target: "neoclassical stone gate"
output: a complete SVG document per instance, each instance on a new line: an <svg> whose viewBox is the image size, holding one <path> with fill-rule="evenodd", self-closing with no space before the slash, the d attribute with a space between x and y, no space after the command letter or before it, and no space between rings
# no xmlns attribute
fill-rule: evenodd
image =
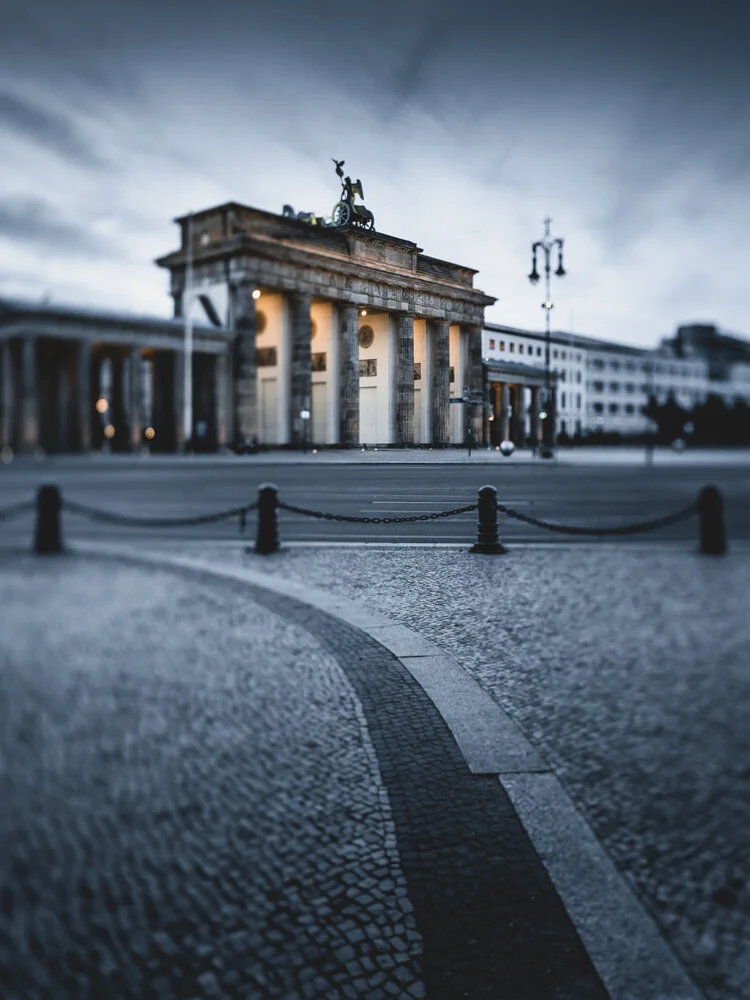
<svg viewBox="0 0 750 1000"><path fill-rule="evenodd" d="M175 221L181 226L181 248L156 262L170 271L176 318L202 297L233 332L231 440L238 448L259 443L298 446L306 441L352 447L363 441L404 446L421 442L443 447L463 440L461 421L451 421L450 395L460 395L465 386L482 391L482 333L484 308L496 300L473 287L475 270L424 255L415 243L373 231L322 226L230 202ZM188 232L192 234L192 302L185 303ZM476 414L476 439L481 441L483 417Z"/></svg>

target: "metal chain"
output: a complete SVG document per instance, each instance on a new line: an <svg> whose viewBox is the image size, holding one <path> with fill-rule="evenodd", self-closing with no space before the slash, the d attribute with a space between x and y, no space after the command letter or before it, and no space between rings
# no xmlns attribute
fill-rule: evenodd
<svg viewBox="0 0 750 1000"><path fill-rule="evenodd" d="M309 517L331 521L368 524L389 524L436 520L470 512L478 509L477 503L446 511L409 516L381 517L362 517L350 515L324 513L279 502L278 508L294 513Z"/></svg>
<svg viewBox="0 0 750 1000"><path fill-rule="evenodd" d="M74 501L63 499L62 504L63 508L73 513L101 522L126 526L159 528L191 526L216 522L239 515L241 530L244 530L247 514L257 509L257 502L217 513L180 518L157 518L137 517L121 514L114 512L102 511Z"/></svg>
<svg viewBox="0 0 750 1000"><path fill-rule="evenodd" d="M633 534L671 525L686 519L698 512L698 505L694 502L689 506L669 515L648 521L634 524L616 527L590 528L579 526L567 526L555 524L512 510L499 503L497 505L498 511L518 520L535 526L558 532L579 535L624 535Z"/></svg>
<svg viewBox="0 0 750 1000"><path fill-rule="evenodd" d="M0 522L12 519L34 509L36 505L36 500L26 500L0 509Z"/></svg>

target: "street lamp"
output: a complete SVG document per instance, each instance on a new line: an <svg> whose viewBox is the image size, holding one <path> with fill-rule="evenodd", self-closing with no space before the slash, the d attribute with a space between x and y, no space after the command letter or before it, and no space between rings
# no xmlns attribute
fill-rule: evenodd
<svg viewBox="0 0 750 1000"><path fill-rule="evenodd" d="M558 266L555 272L555 276L562 277L566 274L563 265L563 238L552 239L550 235L551 218L544 219L545 230L544 239L532 243L532 270L528 276L531 283L535 285L541 279L537 267L537 255L540 250L544 253L545 291L545 299L541 306L545 311L546 328L545 345L545 408L548 412L548 418L543 421L543 446L541 455L548 458L553 456L555 413L552 399L550 365L550 313L553 306L550 289L551 267L551 254L556 246L558 250Z"/></svg>

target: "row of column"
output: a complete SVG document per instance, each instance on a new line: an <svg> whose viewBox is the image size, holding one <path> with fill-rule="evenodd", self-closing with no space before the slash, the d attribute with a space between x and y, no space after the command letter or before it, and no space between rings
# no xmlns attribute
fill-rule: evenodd
<svg viewBox="0 0 750 1000"><path fill-rule="evenodd" d="M528 409L529 421L529 437L535 441L540 440L540 421L539 414L541 409L542 389L538 386L525 386L519 383L505 383L491 382L490 387L490 401L492 405L493 423L493 430L486 435L494 443L499 443L505 440L509 440L516 444L522 444L526 436L525 411L523 396L525 388L530 390L530 400Z"/></svg>
<svg viewBox="0 0 750 1000"><path fill-rule="evenodd" d="M117 429L113 445L123 451L141 448L145 417L141 410L143 356L141 346L102 346L83 339L74 343L46 341L32 334L0 342L0 447L8 445L28 453L43 445L58 450L88 450L102 442L104 426L109 422ZM149 359L152 366L151 391L154 413L148 415L157 426L155 446L182 448L184 444L183 406L184 396L184 353L180 350L154 350ZM226 442L230 375L225 356L194 355L194 421L201 417L211 438L221 443ZM92 441L100 421L94 406L100 389L99 367L107 359L111 367L111 379L107 395L109 407L101 420L102 436Z"/></svg>
<svg viewBox="0 0 750 1000"><path fill-rule="evenodd" d="M259 418L256 360L256 302L252 295L253 284L242 284L232 288L232 317L235 330L235 444L245 447L259 437ZM349 303L338 304L340 324L339 442L344 445L359 444L359 306ZM291 379L290 412L293 444L302 444L303 430L299 417L301 410L310 409L312 386L311 357L311 294L290 293L288 297L291 313ZM414 443L414 314L400 314L396 323L395 444L406 446ZM431 423L433 444L438 446L450 444L450 325L448 321L428 320L428 349L432 349ZM482 391L481 325L467 327L469 342L468 384L473 391ZM475 435L481 435L482 415L480 411L475 417Z"/></svg>

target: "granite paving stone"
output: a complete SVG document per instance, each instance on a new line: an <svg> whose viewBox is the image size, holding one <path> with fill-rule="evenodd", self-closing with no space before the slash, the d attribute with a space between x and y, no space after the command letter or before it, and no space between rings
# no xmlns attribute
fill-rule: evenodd
<svg viewBox="0 0 750 1000"><path fill-rule="evenodd" d="M353 983L368 978L378 955L397 954L358 888L367 871L383 927L407 926L416 937L407 962L389 982L419 987L422 973L421 937L405 901L381 886L402 881L388 801L356 695L336 659L306 632L234 589L186 582L176 575L65 557L51 560L0 558L0 718L0 976L3 999L104 997L329 998L353 996Z"/></svg>
<svg viewBox="0 0 750 1000"><path fill-rule="evenodd" d="M267 559L226 547L195 546L194 555L297 580L373 609L414 630L455 657L513 719L554 770L620 870L658 922L679 957L710 1000L750 1000L750 762L750 615L750 559L740 551L719 559L699 556L689 544L683 550L644 544L632 550L607 544L549 550L515 546L505 557L474 556L462 549L341 547L294 548Z"/></svg>

